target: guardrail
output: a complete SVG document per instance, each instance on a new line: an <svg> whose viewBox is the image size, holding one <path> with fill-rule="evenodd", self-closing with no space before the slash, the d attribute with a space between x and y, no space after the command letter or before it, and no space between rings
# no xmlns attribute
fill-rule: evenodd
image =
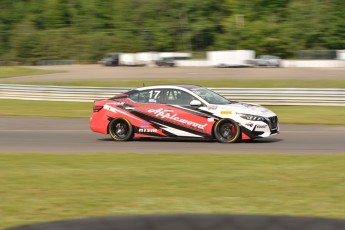
<svg viewBox="0 0 345 230"><path fill-rule="evenodd" d="M254 103L265 105L311 105L334 106L345 106L345 89L310 88L209 88L229 99ZM97 99L109 98L119 93L127 92L130 88L120 87L84 87L62 86L50 86L28 85L6 84L0 84L0 99L36 100L59 101L90 102Z"/></svg>

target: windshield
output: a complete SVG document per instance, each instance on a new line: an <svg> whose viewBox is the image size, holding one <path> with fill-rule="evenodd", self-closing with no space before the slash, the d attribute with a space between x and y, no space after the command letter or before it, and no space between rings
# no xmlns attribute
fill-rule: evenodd
<svg viewBox="0 0 345 230"><path fill-rule="evenodd" d="M206 88L193 88L195 89L191 89L191 91L199 96L206 101L211 104L230 104L231 102L225 98L214 92Z"/></svg>

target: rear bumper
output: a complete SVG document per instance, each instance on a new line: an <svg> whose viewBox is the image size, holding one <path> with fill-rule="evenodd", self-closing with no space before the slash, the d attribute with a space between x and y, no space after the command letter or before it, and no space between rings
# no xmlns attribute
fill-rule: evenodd
<svg viewBox="0 0 345 230"><path fill-rule="evenodd" d="M105 134L108 134L108 126L110 121L109 121L107 117L101 114L99 113L101 112L94 112L91 117L90 120L90 129L94 132Z"/></svg>

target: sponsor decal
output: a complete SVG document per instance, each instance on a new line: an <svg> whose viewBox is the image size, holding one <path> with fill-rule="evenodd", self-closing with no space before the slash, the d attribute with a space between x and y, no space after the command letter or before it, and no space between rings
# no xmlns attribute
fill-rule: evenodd
<svg viewBox="0 0 345 230"><path fill-rule="evenodd" d="M221 110L220 114L225 115L231 115L232 113L232 111L226 110L222 111Z"/></svg>
<svg viewBox="0 0 345 230"><path fill-rule="evenodd" d="M214 118L212 117L211 117L206 120L209 122L214 122Z"/></svg>
<svg viewBox="0 0 345 230"><path fill-rule="evenodd" d="M255 125L252 123L249 123L245 124L246 126L253 127Z"/></svg>
<svg viewBox="0 0 345 230"><path fill-rule="evenodd" d="M117 113L117 110L113 107L112 107L107 104L104 106L104 109L108 110L114 113Z"/></svg>
<svg viewBox="0 0 345 230"><path fill-rule="evenodd" d="M259 129L263 129L267 127L267 125L257 125L256 128Z"/></svg>
<svg viewBox="0 0 345 230"><path fill-rule="evenodd" d="M263 106L252 104L242 103L238 103L240 104L247 108L259 111L260 113L265 114L271 113L271 111L267 109L262 107Z"/></svg>
<svg viewBox="0 0 345 230"><path fill-rule="evenodd" d="M145 122L140 122L140 126L143 127L148 127L149 126L149 122L143 121Z"/></svg>
<svg viewBox="0 0 345 230"><path fill-rule="evenodd" d="M138 121L143 121L143 120L135 116L131 115L131 114L126 112L121 109L117 109L114 107L108 106L110 105L105 105L104 108L106 110L108 110L114 113L120 113L125 115L133 119L140 120Z"/></svg>
<svg viewBox="0 0 345 230"><path fill-rule="evenodd" d="M159 130L155 129L147 129L139 128L138 132L139 131L141 133L155 133Z"/></svg>
<svg viewBox="0 0 345 230"><path fill-rule="evenodd" d="M116 102L109 102L105 104L110 105L118 105L116 106L120 105L124 105L124 102L120 102L114 101Z"/></svg>
<svg viewBox="0 0 345 230"><path fill-rule="evenodd" d="M202 124L185 119L178 117L178 115L176 114L164 112L164 109L162 108L158 109L150 109L149 108L148 113L152 113L157 117L164 119L174 121L183 124L193 127L198 128L203 130L208 124Z"/></svg>
<svg viewBox="0 0 345 230"><path fill-rule="evenodd" d="M247 108L252 108L254 107L259 108L257 107L261 108L261 106L259 105L250 104L246 103L240 103L238 104L242 105Z"/></svg>

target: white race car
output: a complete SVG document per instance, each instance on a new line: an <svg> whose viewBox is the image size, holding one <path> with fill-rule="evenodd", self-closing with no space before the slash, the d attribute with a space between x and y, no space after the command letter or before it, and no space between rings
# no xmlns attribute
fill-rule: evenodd
<svg viewBox="0 0 345 230"><path fill-rule="evenodd" d="M259 105L239 102L229 100L209 89L194 85L158 85L154 86L142 87L108 99L94 101L93 113L90 122L91 130L104 134L109 134L114 140L121 141L126 141L136 137L189 137L198 138L215 139L221 142L235 142L239 140L246 140L265 137L279 133L279 125L277 115L271 111Z"/></svg>

